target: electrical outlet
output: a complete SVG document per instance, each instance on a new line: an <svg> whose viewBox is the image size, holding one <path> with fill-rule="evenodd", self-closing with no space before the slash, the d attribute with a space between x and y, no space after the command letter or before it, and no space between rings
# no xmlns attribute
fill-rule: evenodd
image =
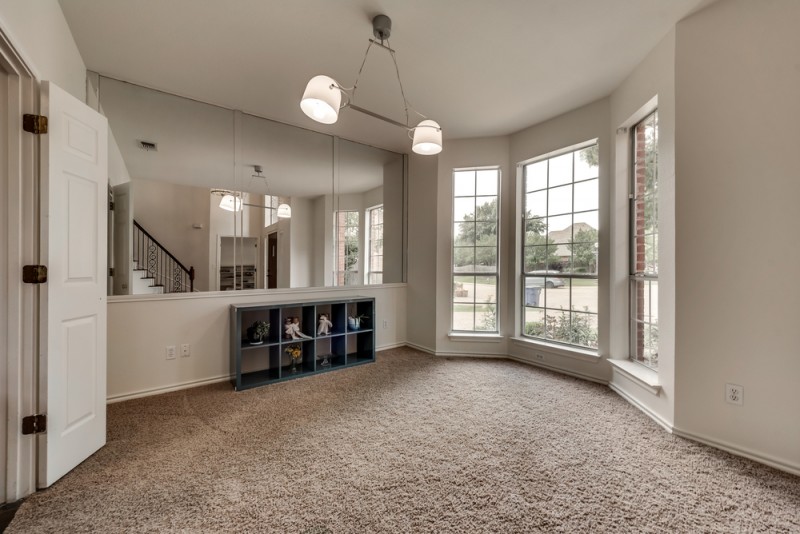
<svg viewBox="0 0 800 534"><path fill-rule="evenodd" d="M182 344L181 347L181 356L184 357L188 357L191 355L190 350L190 345L188 344Z"/></svg>
<svg viewBox="0 0 800 534"><path fill-rule="evenodd" d="M739 385L727 383L726 386L726 402L739 406L743 405L743 387Z"/></svg>
<svg viewBox="0 0 800 534"><path fill-rule="evenodd" d="M535 352L534 357L537 361L543 361L545 360L545 356L542 354L540 353L536 353Z"/></svg>
<svg viewBox="0 0 800 534"><path fill-rule="evenodd" d="M166 358L167 360L171 360L176 358L176 346L172 345L168 345L170 346L166 346Z"/></svg>
<svg viewBox="0 0 800 534"><path fill-rule="evenodd" d="M383 320L383 329L387 329L388 327L388 320Z"/></svg>

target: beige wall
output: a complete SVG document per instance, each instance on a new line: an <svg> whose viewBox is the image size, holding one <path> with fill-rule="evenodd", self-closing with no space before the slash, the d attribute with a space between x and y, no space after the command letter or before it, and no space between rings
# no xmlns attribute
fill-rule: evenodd
<svg viewBox="0 0 800 534"><path fill-rule="evenodd" d="M716 4L677 25L676 74L676 314L675 425L681 432L755 456L800 473L800 397L796 394L800 371L798 313L800 286L795 277L800 260L800 249L797 245L797 200L800 196L797 147L800 136L800 30L800 4L794 0L730 0ZM743 386L743 407L725 403L725 384L730 382Z"/></svg>
<svg viewBox="0 0 800 534"><path fill-rule="evenodd" d="M0 5L0 25L38 81L51 81L83 102L86 101L86 68L57 0L4 0Z"/></svg>
<svg viewBox="0 0 800 534"><path fill-rule="evenodd" d="M229 308L231 304L248 304L341 298L356 296L374 297L376 301L376 349L382 349L404 344L406 337L406 287L402 283L378 287L276 290L231 294L227 292L189 295L178 294L156 298L144 296L110 297L108 309L108 397L111 402L230 378L229 341ZM166 360L166 345L191 345L191 356L186 358L179 356L172 360Z"/></svg>

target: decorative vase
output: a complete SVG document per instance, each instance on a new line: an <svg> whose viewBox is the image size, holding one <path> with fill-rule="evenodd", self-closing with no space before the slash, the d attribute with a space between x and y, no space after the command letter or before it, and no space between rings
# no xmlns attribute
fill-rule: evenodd
<svg viewBox="0 0 800 534"><path fill-rule="evenodd" d="M300 358L291 358L292 363L290 372L293 373L293 374L298 372L297 363L299 359Z"/></svg>
<svg viewBox="0 0 800 534"><path fill-rule="evenodd" d="M359 330L360 326L360 318L356 317L348 317L348 326L350 330Z"/></svg>

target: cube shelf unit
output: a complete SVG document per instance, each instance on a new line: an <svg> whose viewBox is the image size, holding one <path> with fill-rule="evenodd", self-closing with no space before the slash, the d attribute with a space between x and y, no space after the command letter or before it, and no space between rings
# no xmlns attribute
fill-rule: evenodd
<svg viewBox="0 0 800 534"><path fill-rule="evenodd" d="M251 305L231 305L230 313L231 365L232 383L237 391L327 371L368 363L375 361L375 298L353 298L345 300L339 300ZM264 321L270 324L269 336L259 344L250 343L247 336L247 329L256 321ZM286 339L284 325L285 319L295 317L300 318L300 330L310 339ZM293 374L291 358L285 351L290 344L301 346L302 355ZM317 334L319 314L326 314L332 325L328 334ZM355 329L347 318L357 316L363 317L360 328ZM326 367L321 366L326 356L330 365Z"/></svg>

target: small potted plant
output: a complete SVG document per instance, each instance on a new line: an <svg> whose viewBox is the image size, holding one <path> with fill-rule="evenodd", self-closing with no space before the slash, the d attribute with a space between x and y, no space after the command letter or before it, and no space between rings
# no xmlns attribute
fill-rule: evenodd
<svg viewBox="0 0 800 534"><path fill-rule="evenodd" d="M270 329L270 324L264 321L255 321L247 330L247 336L251 345L255 345L262 344L264 340L268 337Z"/></svg>

